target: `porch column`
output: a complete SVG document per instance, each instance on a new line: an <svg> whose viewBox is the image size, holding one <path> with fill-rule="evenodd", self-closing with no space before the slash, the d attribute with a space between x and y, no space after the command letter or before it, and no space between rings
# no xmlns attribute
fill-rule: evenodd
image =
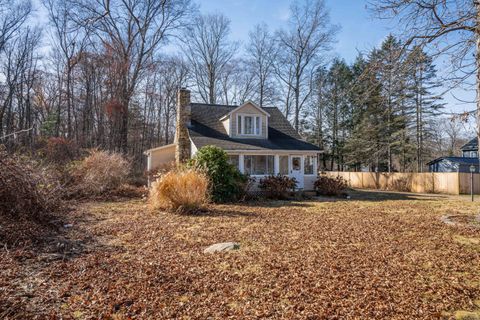
<svg viewBox="0 0 480 320"><path fill-rule="evenodd" d="M244 156L243 154L239 154L239 170L243 175L244 173Z"/></svg>
<svg viewBox="0 0 480 320"><path fill-rule="evenodd" d="M280 155L276 154L274 156L274 174L277 175L279 174L279 167L280 163L279 160L279 156Z"/></svg>

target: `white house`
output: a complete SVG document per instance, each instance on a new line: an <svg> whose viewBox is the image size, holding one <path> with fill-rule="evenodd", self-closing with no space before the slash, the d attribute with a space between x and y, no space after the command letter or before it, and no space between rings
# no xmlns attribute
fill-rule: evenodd
<svg viewBox="0 0 480 320"><path fill-rule="evenodd" d="M318 174L317 166L318 156L322 151L316 146L303 140L277 107L267 107L261 108L251 101L239 106L191 103L189 90L181 89L178 94L177 117L177 127L175 139L175 143L145 151L148 158L148 171L175 161L182 162L195 155L196 151L203 146L212 145L220 147L226 151L232 164L236 165L241 172L257 178L269 175L283 174L293 177L297 180L299 189L311 190Z"/></svg>

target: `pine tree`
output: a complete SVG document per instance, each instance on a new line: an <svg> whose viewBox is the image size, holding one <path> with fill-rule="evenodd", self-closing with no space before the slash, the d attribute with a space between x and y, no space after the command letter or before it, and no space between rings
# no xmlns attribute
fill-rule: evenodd
<svg viewBox="0 0 480 320"><path fill-rule="evenodd" d="M406 118L408 113L406 110L405 100L406 96L406 86L403 78L405 75L402 52L402 44L393 36L390 34L382 44L380 49L373 52L370 63L374 68L378 80L382 85L381 96L382 94L382 103L385 123L382 129L382 135L384 138L382 143L386 148L387 171L390 172L394 169L393 159L395 155L399 154L406 143L405 128L408 121Z"/></svg>
<svg viewBox="0 0 480 320"><path fill-rule="evenodd" d="M383 160L385 156L385 149L383 145L383 136L384 118L385 114L382 109L382 99L381 95L382 87L378 80L373 63L365 59L360 55L356 60L352 67L352 83L350 97L349 95L352 113L352 130L351 135L345 146L345 151L347 155L346 162L349 166L358 170L365 166L369 166L372 171L381 170L384 165Z"/></svg>
<svg viewBox="0 0 480 320"><path fill-rule="evenodd" d="M344 166L344 153L345 142L350 134L351 128L351 109L348 98L352 77L351 70L344 60L335 59L332 64L328 72L325 84L325 94L327 101L326 106L326 117L327 141L329 145L330 153L330 169L333 170L336 163L337 170L343 170Z"/></svg>
<svg viewBox="0 0 480 320"><path fill-rule="evenodd" d="M410 102L414 111L414 121L412 121L413 132L415 136L415 159L417 172L422 172L425 165L425 159L431 156L433 150L429 145L428 141L432 139L434 133L435 117L439 115L439 111L443 108L442 97L434 92L441 86L436 76L436 70L431 57L426 54L420 47L415 47L408 57L407 60L409 71L409 88L410 92L409 96Z"/></svg>

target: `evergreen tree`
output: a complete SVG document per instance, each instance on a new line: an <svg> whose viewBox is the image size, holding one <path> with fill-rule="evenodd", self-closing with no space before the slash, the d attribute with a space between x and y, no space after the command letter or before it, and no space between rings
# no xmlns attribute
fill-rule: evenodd
<svg viewBox="0 0 480 320"><path fill-rule="evenodd" d="M411 93L409 94L410 102L414 111L414 118L412 123L415 145L415 158L416 166L415 168L417 172L422 172L425 165L425 159L431 157L433 151L432 145L428 143L433 138L435 122L435 117L439 116L439 111L443 108L442 97L435 92L441 85L436 76L436 70L431 57L426 54L420 47L415 47L408 57L407 62L409 66L409 89Z"/></svg>
<svg viewBox="0 0 480 320"><path fill-rule="evenodd" d="M328 72L325 84L325 94L327 101L325 106L326 112L326 128L328 133L326 137L330 153L330 169L333 170L335 165L337 170L343 170L345 153L344 151L345 143L350 134L351 128L351 111L350 104L348 99L352 77L351 70L344 60L335 59L332 64Z"/></svg>
<svg viewBox="0 0 480 320"><path fill-rule="evenodd" d="M384 125L384 113L382 109L381 85L377 79L374 65L359 55L351 68L353 77L350 97L350 101L352 110L352 130L351 135L345 146L347 164L357 170L359 170L364 166L369 166L371 171L382 170L384 155L385 155L383 143L382 128Z"/></svg>
<svg viewBox="0 0 480 320"><path fill-rule="evenodd" d="M394 169L393 156L400 154L406 142L405 130L406 126L408 113L406 109L405 101L407 93L404 79L405 73L404 63L402 53L402 45L394 36L390 35L386 39L382 44L380 50L374 50L372 54L370 63L375 70L376 76L382 87L381 93L383 110L385 123L381 128L383 140L382 143L386 151L387 171L390 172Z"/></svg>

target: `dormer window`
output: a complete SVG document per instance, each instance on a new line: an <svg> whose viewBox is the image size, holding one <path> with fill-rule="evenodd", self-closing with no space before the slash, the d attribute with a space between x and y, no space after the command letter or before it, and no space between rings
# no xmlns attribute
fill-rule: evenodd
<svg viewBox="0 0 480 320"><path fill-rule="evenodd" d="M237 134L240 135L261 135L261 127L262 125L261 116L241 114L240 113L237 117Z"/></svg>

